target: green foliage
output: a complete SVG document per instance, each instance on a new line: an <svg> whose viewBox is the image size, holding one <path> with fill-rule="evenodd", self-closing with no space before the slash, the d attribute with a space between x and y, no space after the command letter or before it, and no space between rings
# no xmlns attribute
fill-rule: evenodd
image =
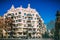
<svg viewBox="0 0 60 40"><path fill-rule="evenodd" d="M42 34L42 38L50 38L49 33L47 32L44 33L46 34Z"/></svg>

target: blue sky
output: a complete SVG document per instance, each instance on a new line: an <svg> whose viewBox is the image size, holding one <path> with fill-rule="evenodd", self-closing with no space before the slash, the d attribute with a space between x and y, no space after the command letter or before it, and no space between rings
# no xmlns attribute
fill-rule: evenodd
<svg viewBox="0 0 60 40"><path fill-rule="evenodd" d="M15 8L19 7L21 4L23 8L27 8L29 2L31 4L31 8L33 8L37 10L43 19L45 23L47 23L52 20L55 20L56 11L59 10L60 10L60 1L58 0L53 1L55 0L0 0L0 16L3 16L5 12L6 14L7 10L9 10L11 8L12 4L16 7Z"/></svg>

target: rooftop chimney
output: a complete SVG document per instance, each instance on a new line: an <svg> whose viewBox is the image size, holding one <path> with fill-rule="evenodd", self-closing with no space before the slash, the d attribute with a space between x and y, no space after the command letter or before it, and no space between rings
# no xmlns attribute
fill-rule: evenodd
<svg viewBox="0 0 60 40"><path fill-rule="evenodd" d="M28 4L28 8L30 8L30 4Z"/></svg>

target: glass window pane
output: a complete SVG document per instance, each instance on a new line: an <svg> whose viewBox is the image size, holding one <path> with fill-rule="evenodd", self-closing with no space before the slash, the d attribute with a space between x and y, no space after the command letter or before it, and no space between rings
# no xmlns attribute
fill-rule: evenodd
<svg viewBox="0 0 60 40"><path fill-rule="evenodd" d="M26 13L24 13L24 16L26 16Z"/></svg>
<svg viewBox="0 0 60 40"><path fill-rule="evenodd" d="M21 12L18 13L21 14Z"/></svg>

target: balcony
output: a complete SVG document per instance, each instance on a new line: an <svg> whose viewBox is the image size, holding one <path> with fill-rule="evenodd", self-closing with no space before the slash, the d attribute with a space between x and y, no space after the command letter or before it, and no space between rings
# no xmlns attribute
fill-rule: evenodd
<svg viewBox="0 0 60 40"><path fill-rule="evenodd" d="M34 28L32 32L35 33L36 33L36 29Z"/></svg>
<svg viewBox="0 0 60 40"><path fill-rule="evenodd" d="M33 33L33 31L31 30L29 30L28 33Z"/></svg>
<svg viewBox="0 0 60 40"><path fill-rule="evenodd" d="M35 31L39 33L41 32L39 31Z"/></svg>
<svg viewBox="0 0 60 40"><path fill-rule="evenodd" d="M20 28L18 26L14 26L13 28Z"/></svg>
<svg viewBox="0 0 60 40"><path fill-rule="evenodd" d="M28 26L28 28L33 28L33 26Z"/></svg>
<svg viewBox="0 0 60 40"><path fill-rule="evenodd" d="M19 25L12 27L14 28L22 28L22 26L17 26Z"/></svg>
<svg viewBox="0 0 60 40"><path fill-rule="evenodd" d="M20 32L13 34L13 36L18 37L22 36L22 33Z"/></svg>
<svg viewBox="0 0 60 40"><path fill-rule="evenodd" d="M32 15L31 14L27 14L28 17L32 17Z"/></svg>
<svg viewBox="0 0 60 40"><path fill-rule="evenodd" d="M31 24L31 21L27 21L27 24Z"/></svg>
<svg viewBox="0 0 60 40"><path fill-rule="evenodd" d="M17 37L17 35L13 34L14 37Z"/></svg>
<svg viewBox="0 0 60 40"><path fill-rule="evenodd" d="M23 32L27 32L27 28L25 28L24 27Z"/></svg>
<svg viewBox="0 0 60 40"><path fill-rule="evenodd" d="M17 33L18 32L23 32L23 30L21 29L16 29L13 31Z"/></svg>
<svg viewBox="0 0 60 40"><path fill-rule="evenodd" d="M11 31L6 31L9 33L12 31L10 30Z"/></svg>
<svg viewBox="0 0 60 40"><path fill-rule="evenodd" d="M27 29L29 27L26 26L24 26L22 27Z"/></svg>
<svg viewBox="0 0 60 40"><path fill-rule="evenodd" d="M29 28L33 28L32 24L28 24L27 27Z"/></svg>
<svg viewBox="0 0 60 40"><path fill-rule="evenodd" d="M33 32L32 28L28 28L28 33L33 33Z"/></svg>
<svg viewBox="0 0 60 40"><path fill-rule="evenodd" d="M20 30L14 32L17 32L15 33L20 32L24 32L22 31L18 31Z"/></svg>
<svg viewBox="0 0 60 40"><path fill-rule="evenodd" d="M28 17L27 20L33 20L33 17Z"/></svg>

